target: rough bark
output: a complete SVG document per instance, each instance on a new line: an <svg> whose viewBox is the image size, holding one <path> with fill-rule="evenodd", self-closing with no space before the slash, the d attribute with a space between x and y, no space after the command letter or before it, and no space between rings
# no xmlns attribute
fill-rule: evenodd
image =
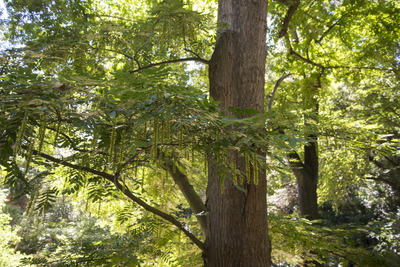
<svg viewBox="0 0 400 267"><path fill-rule="evenodd" d="M215 100L221 101L220 108L228 113L228 107L237 107L253 109L264 112L264 79L266 55L266 30L267 0L219 0L218 22L225 28L219 32L216 47L209 66L210 94ZM265 174L260 171L258 185L245 183L240 186L246 189L246 193L238 190L229 179L225 179L223 193L220 184L220 178L217 174L217 163L212 156L209 163L209 176L207 190L207 201L206 206L209 212L208 229L204 254L205 266L270 266L270 247L268 235ZM229 160L237 162L237 168L245 173L245 164L243 156L231 151Z"/></svg>
<svg viewBox="0 0 400 267"><path fill-rule="evenodd" d="M316 145L317 140L314 136L314 142L307 143L304 147L304 162L302 162L299 156L296 152L290 154L290 166L297 179L298 198L300 214L303 217L310 220L315 220L320 219L318 211L318 198L317 194L318 174L318 164L317 143ZM324 265L316 261L304 261L302 264L303 267L314 266L318 267Z"/></svg>
<svg viewBox="0 0 400 267"><path fill-rule="evenodd" d="M299 156L296 152L290 154L290 166L297 180L298 196L299 207L301 216L310 220L315 220L320 218L318 212L317 192L318 174L318 159L316 141L315 139L314 142L309 142L304 147L304 162L302 162Z"/></svg>

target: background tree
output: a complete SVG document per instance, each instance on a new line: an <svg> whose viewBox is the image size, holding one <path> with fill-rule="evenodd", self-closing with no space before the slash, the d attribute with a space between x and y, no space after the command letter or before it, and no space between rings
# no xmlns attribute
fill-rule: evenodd
<svg viewBox="0 0 400 267"><path fill-rule="evenodd" d="M294 161L289 162L298 182L299 177L319 168L319 175L315 177L320 181L318 189L319 203L324 203L322 214L327 224L333 214L326 214L326 205L335 205L337 213L341 213L341 207L348 207L344 198L356 202L353 194L369 183L365 180L370 178L368 154L377 148L382 141L373 142L382 136L378 128L385 131L396 132L386 126L377 127L370 117L359 116L358 107L376 114L376 110L371 110L369 105L365 105L362 96L371 93L371 85L382 78L397 86L381 85L390 94L395 94L398 87L396 62L398 26L392 19L399 7L392 1L376 3L362 1L352 2L322 2L306 2L296 5L296 10L284 32L278 27L272 29L276 34L271 37L287 37L279 40L282 46L277 45L272 54L276 63L270 72L282 76L275 76L277 81L271 95L270 102L281 116L272 115L269 124L274 129L274 118L278 119L275 127L289 135L288 139L297 151L301 150L293 136L299 136L304 139L312 139L310 135L318 136L318 155L313 148L317 142L312 142L304 147L304 156L297 152L289 154ZM274 20L278 21L291 11L290 7L283 9L284 5L274 4L271 9ZM312 213L301 205L302 188L298 187L299 211L303 215ZM352 104L340 107L344 94L348 100L353 98ZM298 122L296 129L283 123L282 114L288 122ZM305 194L317 196L317 186L306 187L314 193ZM391 17L382 24L377 17ZM317 159L319 164L308 164L312 158ZM388 38L384 40L378 37L383 32ZM393 49L382 48L379 53L376 49L382 45ZM317 206L316 196L312 205L305 205L309 207ZM312 107L317 104L318 111L316 115ZM294 110L289 115L285 110ZM311 149L315 157L310 157ZM357 216L346 214L353 217L356 221ZM382 219L390 222L390 218ZM286 52L282 50L284 44ZM283 25L277 23L271 25Z"/></svg>

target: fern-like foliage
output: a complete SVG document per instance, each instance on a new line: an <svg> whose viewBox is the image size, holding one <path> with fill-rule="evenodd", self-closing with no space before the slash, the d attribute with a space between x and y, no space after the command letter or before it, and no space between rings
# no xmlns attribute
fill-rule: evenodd
<svg viewBox="0 0 400 267"><path fill-rule="evenodd" d="M116 217L116 221L122 224L126 222L130 219L131 219L133 214L132 207L131 205L127 205L129 206L125 206L121 211L117 212Z"/></svg>
<svg viewBox="0 0 400 267"><path fill-rule="evenodd" d="M93 177L88 180L87 191L88 189L88 199L94 202L95 202L99 201L108 196L111 196L115 189L112 184L106 181L100 177Z"/></svg>
<svg viewBox="0 0 400 267"><path fill-rule="evenodd" d="M39 211L39 213L43 213L52 207L52 203L56 202L56 199L59 192L57 188L55 187L46 190L40 194L37 200L36 204L35 211Z"/></svg>
<svg viewBox="0 0 400 267"><path fill-rule="evenodd" d="M70 169L67 174L66 177L66 184L67 188L64 189L62 193L68 195L76 193L82 189L86 183L86 178L85 173L72 169Z"/></svg>

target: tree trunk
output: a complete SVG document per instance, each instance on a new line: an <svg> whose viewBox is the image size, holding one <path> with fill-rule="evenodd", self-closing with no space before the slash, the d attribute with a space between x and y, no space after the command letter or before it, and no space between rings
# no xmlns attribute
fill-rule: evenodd
<svg viewBox="0 0 400 267"><path fill-rule="evenodd" d="M216 101L221 101L220 108L228 113L228 107L237 107L255 109L262 113L264 109L264 80L266 56L266 30L267 0L219 0L218 24L225 28L219 32L215 50L211 60L209 69L210 89L210 94ZM245 181L241 186L246 189L246 193L238 190L229 179L225 179L223 193L220 183L221 178L217 174L217 163L212 155L209 164L209 174L207 190L207 207L209 214L204 256L205 266L270 266L270 247L268 235L265 174L260 171L258 185L254 184L253 177L248 185ZM232 163L234 159L238 169L246 173L244 157L236 152L231 151L229 159ZM242 180L246 181L246 177Z"/></svg>
<svg viewBox="0 0 400 267"><path fill-rule="evenodd" d="M320 218L318 212L317 186L318 182L318 156L317 151L316 138L314 138L314 142L307 143L304 147L304 164L301 160L297 153L292 153L289 155L290 159L290 166L297 180L298 196L299 207L301 216L310 220L315 220Z"/></svg>
<svg viewBox="0 0 400 267"><path fill-rule="evenodd" d="M302 162L298 154L296 152L289 154L290 162L290 166L297 179L298 197L299 207L301 216L307 219L312 220L320 219L318 211L318 207L317 188L319 171L317 148L317 137L311 137L315 142L308 142L304 147L304 162ZM316 261L309 261L307 260L302 263L303 267L313 266L318 267L324 265Z"/></svg>

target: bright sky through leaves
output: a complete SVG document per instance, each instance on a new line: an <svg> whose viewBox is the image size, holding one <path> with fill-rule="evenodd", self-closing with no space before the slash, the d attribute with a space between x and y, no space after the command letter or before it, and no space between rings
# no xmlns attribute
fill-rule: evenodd
<svg viewBox="0 0 400 267"><path fill-rule="evenodd" d="M3 0L0 0L0 12L1 16L0 19L6 19L8 16L7 12L5 8L5 6Z"/></svg>

